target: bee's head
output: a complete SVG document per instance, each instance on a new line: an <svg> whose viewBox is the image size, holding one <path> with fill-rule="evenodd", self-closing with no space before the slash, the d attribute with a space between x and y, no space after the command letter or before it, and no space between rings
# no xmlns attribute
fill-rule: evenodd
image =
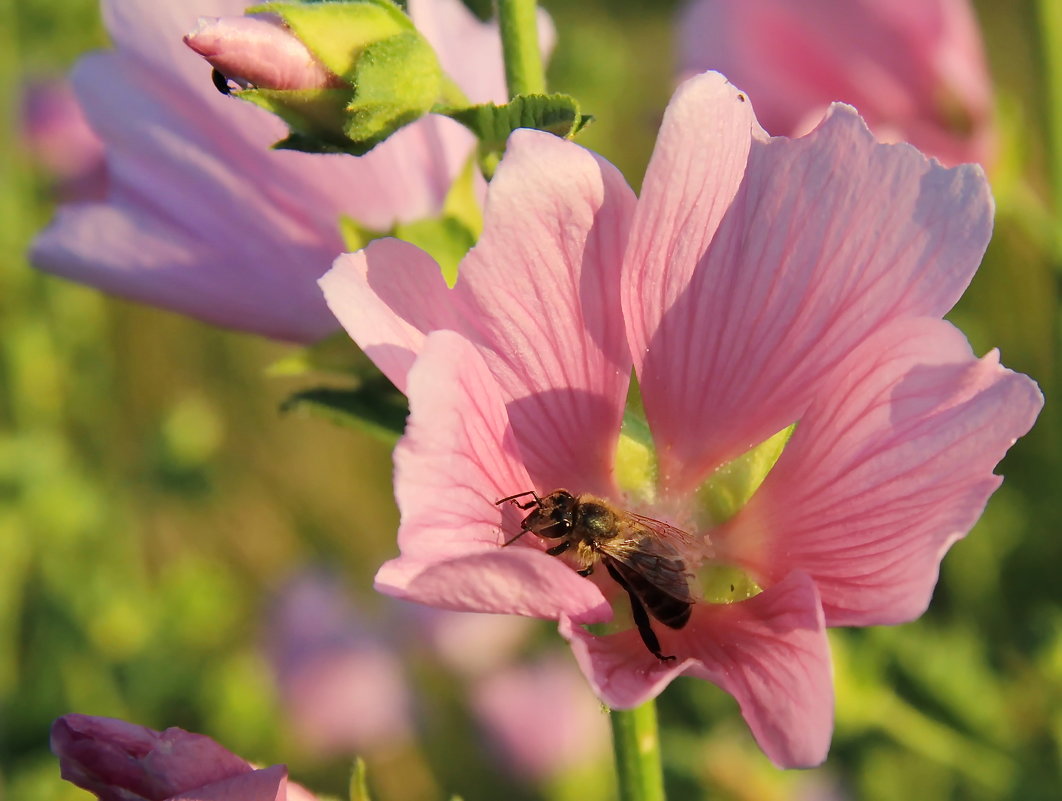
<svg viewBox="0 0 1062 801"><path fill-rule="evenodd" d="M571 533L573 522L573 513L576 502L575 498L568 490L558 489L541 498L536 508L531 511L521 524L521 528L542 537L552 539L563 537Z"/></svg>

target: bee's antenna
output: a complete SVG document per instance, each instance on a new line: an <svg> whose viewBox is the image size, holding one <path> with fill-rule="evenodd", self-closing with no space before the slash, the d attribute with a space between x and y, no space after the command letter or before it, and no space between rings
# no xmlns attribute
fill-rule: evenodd
<svg viewBox="0 0 1062 801"><path fill-rule="evenodd" d="M522 537L523 535L527 533L527 529L523 529L516 535L512 538L502 544L502 548L508 546L512 544Z"/></svg>

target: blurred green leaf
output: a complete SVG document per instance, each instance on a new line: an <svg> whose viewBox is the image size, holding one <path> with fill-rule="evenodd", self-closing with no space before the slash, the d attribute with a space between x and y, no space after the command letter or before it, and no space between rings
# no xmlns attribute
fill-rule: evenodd
<svg viewBox="0 0 1062 801"><path fill-rule="evenodd" d="M324 387L300 391L289 397L280 407L283 412L305 412L337 424L366 431L392 444L401 436L408 413L408 405L404 397L396 390L373 385L351 389Z"/></svg>
<svg viewBox="0 0 1062 801"><path fill-rule="evenodd" d="M360 757L356 757L352 767L349 785L349 795L350 801L372 801L368 786L367 773L367 767L365 761Z"/></svg>

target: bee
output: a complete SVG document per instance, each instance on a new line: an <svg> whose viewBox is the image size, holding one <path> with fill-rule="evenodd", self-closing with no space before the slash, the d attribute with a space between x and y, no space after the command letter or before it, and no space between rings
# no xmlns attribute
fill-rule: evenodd
<svg viewBox="0 0 1062 801"><path fill-rule="evenodd" d="M541 497L534 491L526 491L500 499L496 503L512 502L518 509L531 510L521 523L521 532L503 544L507 547L528 532L559 542L546 550L549 555L558 556L571 550L578 574L588 577L599 561L614 581L625 590L630 600L633 618L644 644L660 661L672 661L676 657L663 654L657 636L651 626L649 615L671 629L679 630L689 621L695 598L690 589L691 576L681 546L693 543L690 535L661 521L620 509L603 499L587 493L576 495L565 489L557 489ZM517 500L529 496L530 500L522 503Z"/></svg>

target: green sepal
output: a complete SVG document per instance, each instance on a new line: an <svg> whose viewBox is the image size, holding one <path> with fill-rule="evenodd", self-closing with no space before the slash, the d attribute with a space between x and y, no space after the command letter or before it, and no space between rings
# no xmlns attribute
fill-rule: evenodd
<svg viewBox="0 0 1062 801"><path fill-rule="evenodd" d="M281 404L281 411L285 413L303 411L339 425L365 431L393 445L402 434L408 414L408 405L405 397L392 386L385 387L374 384L353 388L321 387L301 391L292 395Z"/></svg>
<svg viewBox="0 0 1062 801"><path fill-rule="evenodd" d="M346 110L347 116L342 130L355 154L365 153L399 129L426 114L439 100L443 87L443 74L434 51L428 42L416 31L409 31L374 43L366 47L359 58L352 80L356 89Z"/></svg>
<svg viewBox="0 0 1062 801"><path fill-rule="evenodd" d="M655 446L649 426L645 416L643 403L637 378L632 372L619 436L613 460L614 475L618 486L627 498L634 500L640 505L651 505L656 499L658 468Z"/></svg>
<svg viewBox="0 0 1062 801"><path fill-rule="evenodd" d="M280 16L296 37L332 72L350 85L340 88L312 90L279 90L249 89L232 93L280 116L291 128L289 136L275 144L275 148L317 153L364 155L399 129L427 114L436 104L462 98L459 91L443 73L434 50L399 6L389 0L351 0L304 3L286 2L267 3L250 8L247 13L272 13Z"/></svg>
<svg viewBox="0 0 1062 801"><path fill-rule="evenodd" d="M578 102L574 97L564 94L535 95L518 95L506 104L500 105L489 103L459 108L435 107L434 112L451 117L471 130L480 140L479 148L481 163L485 174L492 175L510 134L520 128L530 128L546 131L564 138L572 138L592 120L591 116L582 114Z"/></svg>
<svg viewBox="0 0 1062 801"><path fill-rule="evenodd" d="M436 260L447 283L452 288L456 282L459 263L477 240L483 225L482 211L475 193L475 166L471 159L466 168L455 180L444 201L442 213L439 217L421 219L408 223L400 223L389 230L384 231L367 228L351 218L344 216L339 220L341 234L348 252L360 250L376 239L392 236L421 248Z"/></svg>
<svg viewBox="0 0 1062 801"><path fill-rule="evenodd" d="M348 153L349 145L342 133L352 92L349 88L330 89L279 90L253 88L232 93L241 99L251 102L281 118L291 128L291 135L272 146L276 149L286 149L320 153Z"/></svg>
<svg viewBox="0 0 1062 801"><path fill-rule="evenodd" d="M762 593L762 588L743 570L735 566L720 563L710 562L697 571L696 577L701 597L709 603L725 604L743 601Z"/></svg>
<svg viewBox="0 0 1062 801"><path fill-rule="evenodd" d="M272 13L280 16L292 31L330 72L347 79L353 79L359 59L365 49L374 43L392 36L414 30L412 22L400 8L387 0L345 0L333 2L270 2L246 9L245 14Z"/></svg>
<svg viewBox="0 0 1062 801"><path fill-rule="evenodd" d="M697 506L701 524L706 526L722 524L731 518L745 505L762 483L776 462L795 428L794 423L716 470L697 490Z"/></svg>
<svg viewBox="0 0 1062 801"><path fill-rule="evenodd" d="M429 253L439 263L444 279L451 288L455 285L460 261L475 243L474 235L457 219L450 217L420 220L409 224L396 226L395 237L414 245Z"/></svg>

